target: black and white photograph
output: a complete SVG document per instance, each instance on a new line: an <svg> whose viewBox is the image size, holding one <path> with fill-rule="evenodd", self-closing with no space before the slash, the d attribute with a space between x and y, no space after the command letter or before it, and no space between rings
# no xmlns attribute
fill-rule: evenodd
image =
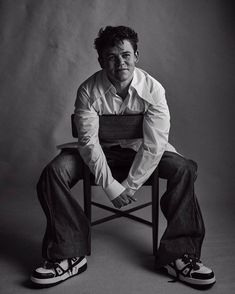
<svg viewBox="0 0 235 294"><path fill-rule="evenodd" d="M235 3L231 0L118 0L0 0L0 215L0 294L50 293L111 294L190 294L203 292L214 294L235 293L235 196L235 155L234 121L235 113Z"/></svg>

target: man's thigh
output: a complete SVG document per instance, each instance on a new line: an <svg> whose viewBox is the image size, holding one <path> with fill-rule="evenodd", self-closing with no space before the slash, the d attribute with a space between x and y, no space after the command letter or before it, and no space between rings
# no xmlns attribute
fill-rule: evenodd
<svg viewBox="0 0 235 294"><path fill-rule="evenodd" d="M177 153L173 152L165 151L159 163L159 175L161 178L168 179L172 178L177 172L184 171L187 169L195 173L197 169L197 164L193 160L185 158Z"/></svg>

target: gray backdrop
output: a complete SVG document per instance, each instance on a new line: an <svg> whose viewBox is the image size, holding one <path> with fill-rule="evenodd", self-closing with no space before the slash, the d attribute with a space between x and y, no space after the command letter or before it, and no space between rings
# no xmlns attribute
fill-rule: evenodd
<svg viewBox="0 0 235 294"><path fill-rule="evenodd" d="M197 161L199 165L199 174L197 192L200 198L211 202L215 200L219 203L234 203L234 166L235 162L233 151L235 146L233 129L235 80L234 43L234 8L233 1L206 0L145 0L103 0L91 1L53 0L43 1L24 0L18 1L0 0L0 124L1 128L0 143L0 165L1 197L8 197L8 190L20 189L26 197L35 197L28 191L34 188L41 171L45 164L57 154L56 145L71 140L70 121L77 89L80 83L95 71L99 70L96 53L93 47L93 41L100 27L108 25L125 25L133 27L139 34L140 61L138 66L146 70L162 83L166 90L167 98L171 113L172 123L170 140L179 152Z"/></svg>

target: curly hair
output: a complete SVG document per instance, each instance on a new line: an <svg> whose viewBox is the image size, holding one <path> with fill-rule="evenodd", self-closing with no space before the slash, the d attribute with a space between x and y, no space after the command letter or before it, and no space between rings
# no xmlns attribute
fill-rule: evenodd
<svg viewBox="0 0 235 294"><path fill-rule="evenodd" d="M111 26L107 26L103 29L102 27L99 31L98 36L94 42L94 46L97 51L99 56L101 56L104 49L115 46L124 40L128 40L131 44L135 53L137 50L138 36L136 32L132 29L128 27L124 26L114 26L116 27Z"/></svg>

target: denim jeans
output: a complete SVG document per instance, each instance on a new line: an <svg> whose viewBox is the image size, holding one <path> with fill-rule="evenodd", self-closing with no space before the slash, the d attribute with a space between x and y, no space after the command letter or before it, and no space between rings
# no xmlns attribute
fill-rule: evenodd
<svg viewBox="0 0 235 294"><path fill-rule="evenodd" d="M42 254L44 258L48 260L69 258L70 257L87 255L90 250L90 224L78 202L71 193L71 189L82 177L83 172L82 167L83 166L81 157L76 149L64 149L61 153L52 160L45 168L42 173L37 186L38 197L47 219L47 225L42 246ZM185 158L176 153L166 151L163 155L159 164L159 176L167 180L167 186L166 191L161 198L160 205L163 213L167 221L167 227L161 239L156 258L156 266L160 267L172 261L186 253L200 257L202 244L205 233L204 225L200 209L194 191L194 183L196 179L197 165L194 161ZM104 150L110 169L114 166L120 166L120 168L129 168L135 156L136 152L130 149L125 149L125 151L119 147L105 148Z"/></svg>

